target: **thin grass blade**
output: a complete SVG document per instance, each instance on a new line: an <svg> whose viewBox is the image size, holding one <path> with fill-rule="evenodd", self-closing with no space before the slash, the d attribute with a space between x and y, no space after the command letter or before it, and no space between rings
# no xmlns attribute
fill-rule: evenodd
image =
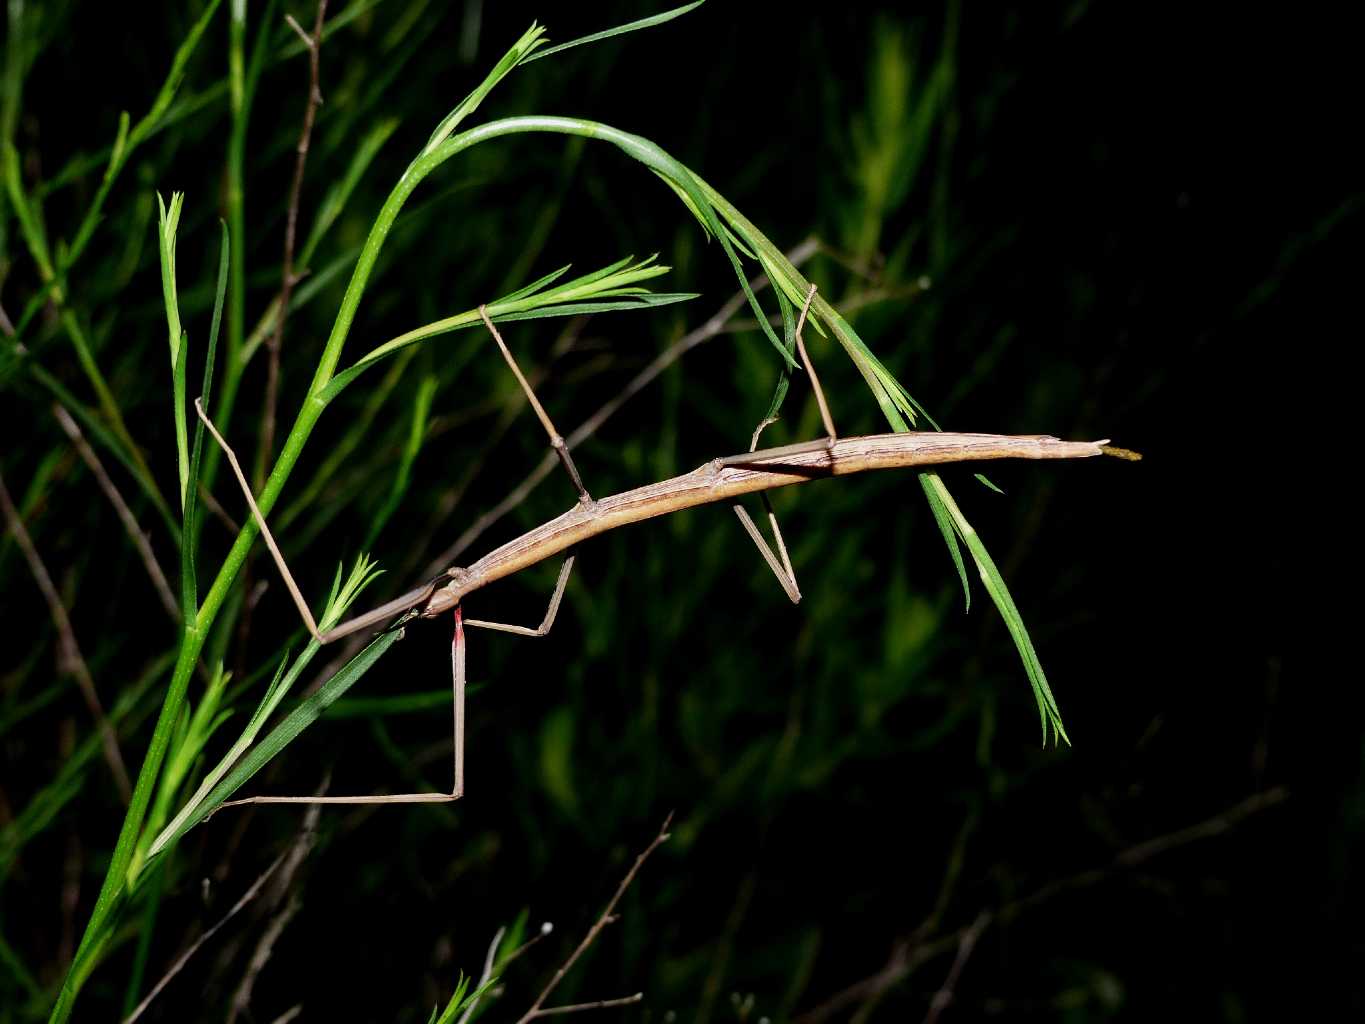
<svg viewBox="0 0 1365 1024"><path fill-rule="evenodd" d="M199 538L198 519L198 487L205 431L203 422L197 416L187 483L188 496L184 510L184 524L181 532L182 564L182 622L193 622L197 614L197 547ZM228 278L230 245L226 223L220 220L220 252L214 303L200 395L207 406L211 398L215 359Z"/></svg>
<svg viewBox="0 0 1365 1024"><path fill-rule="evenodd" d="M157 849L167 848L216 810L322 714L337 699L349 690L402 635L401 629L380 635L316 692L308 697L258 743L206 794L193 811L156 842ZM310 658L301 655L296 669L290 669L295 678Z"/></svg>
<svg viewBox="0 0 1365 1024"><path fill-rule="evenodd" d="M521 63L527 63L580 46L616 37L635 31L663 24L702 6L705 0L695 0L695 2L612 28L604 30L567 42L543 49L525 58Z"/></svg>

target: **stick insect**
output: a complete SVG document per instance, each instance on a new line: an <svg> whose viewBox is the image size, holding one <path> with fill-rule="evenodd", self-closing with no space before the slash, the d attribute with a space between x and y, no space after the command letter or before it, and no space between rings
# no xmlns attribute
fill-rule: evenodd
<svg viewBox="0 0 1365 1024"><path fill-rule="evenodd" d="M765 419L754 432L748 452L714 459L692 472L600 499L592 498L567 446L483 305L478 308L483 322L520 387L579 497L573 509L505 544L466 567L455 566L402 595L326 631L320 631L257 504L233 450L196 400L196 411L225 454L290 595L315 642L325 645L359 632L384 627L384 632L400 629L409 621L452 614L453 785L449 792L339 796L256 796L223 802L222 807L246 804L358 804L450 802L464 795L466 652L464 629L475 628L543 638L554 625L580 543L610 529L699 505L727 500L792 603L802 600L796 576L766 491L779 487L870 470L1008 458L1050 459L1129 454L1101 442L1067 442L1045 435L1021 436L919 432L840 437L803 339L803 330L816 288L811 284L795 328L795 349L813 390L826 436L816 440L758 450L759 435L775 419ZM535 627L464 618L462 602L480 588L560 554L565 556L543 620ZM776 549L770 546L748 512L735 499L756 491L762 498Z"/></svg>

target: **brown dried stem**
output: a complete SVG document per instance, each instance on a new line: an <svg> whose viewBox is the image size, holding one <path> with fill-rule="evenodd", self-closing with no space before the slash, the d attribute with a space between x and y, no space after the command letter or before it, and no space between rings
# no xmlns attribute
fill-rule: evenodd
<svg viewBox="0 0 1365 1024"><path fill-rule="evenodd" d="M152 551L147 537L143 532L131 510L113 482L97 455L85 439L78 425L64 407L54 402L52 409L54 415L82 459L95 477L100 488L109 500L137 551L163 605L174 622L180 623L181 612L171 588Z"/></svg>
<svg viewBox="0 0 1365 1024"><path fill-rule="evenodd" d="M319 0L312 35L306 34L291 14L285 16L290 26L302 39L309 53L309 86L302 125L296 148L296 156L287 205L279 310L268 343L268 373L260 443L255 477L258 490L262 486L265 468L272 458L277 416L281 347L293 288L300 278L295 272L294 263L298 217L303 179L317 107L323 102L320 87L320 49L323 39L323 28L328 0Z"/></svg>
<svg viewBox="0 0 1365 1024"><path fill-rule="evenodd" d="M57 590L0 475L0 508L13 535L47 604L59 637L59 661L63 670L71 673L75 678L83 698L101 736L104 756L124 803L131 800L131 787L128 773L118 745L116 734L106 716L96 690L93 678L82 654L68 615Z"/></svg>
<svg viewBox="0 0 1365 1024"><path fill-rule="evenodd" d="M849 986L809 1011L795 1018L795 1024L820 1024L840 1015L849 1007L876 999L900 983L919 966L956 948L960 958L964 942L975 930L978 934L995 922L1009 923L1022 913L1054 898L1064 892L1096 885L1120 871L1131 869L1154 857L1193 843L1222 835L1250 817L1282 804L1290 795L1285 787L1277 787L1253 795L1220 813L1188 827L1128 847L1116 854L1109 864L1048 883L1026 896L1003 905L982 922L980 915L973 923L931 941L924 935L898 938L885 965L874 973Z"/></svg>
<svg viewBox="0 0 1365 1024"><path fill-rule="evenodd" d="M623 998L546 1008L542 1006L567 973L577 962L607 925L615 920L614 910L645 862L656 849L670 838L669 829L673 816L670 812L656 837L638 856L599 917L572 953L557 971L526 1013L518 1020L517 1024L527 1024L537 1017L624 1005L640 1001L643 995L639 993Z"/></svg>

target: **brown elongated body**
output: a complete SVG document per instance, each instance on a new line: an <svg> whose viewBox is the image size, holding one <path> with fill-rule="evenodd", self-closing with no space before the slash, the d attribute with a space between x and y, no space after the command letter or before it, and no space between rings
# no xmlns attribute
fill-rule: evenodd
<svg viewBox="0 0 1365 1024"><path fill-rule="evenodd" d="M419 607L421 617L434 617L455 608L464 597L486 585L549 558L611 529L689 508L812 480L869 471L1005 459L1070 459L1102 456L1104 441L1084 442L1063 441L1047 435L1008 435L930 432L903 432L814 441L712 460L692 472L575 506L562 515L506 543L465 568L452 568L435 581L401 596L322 635L324 643L385 622L394 616Z"/></svg>

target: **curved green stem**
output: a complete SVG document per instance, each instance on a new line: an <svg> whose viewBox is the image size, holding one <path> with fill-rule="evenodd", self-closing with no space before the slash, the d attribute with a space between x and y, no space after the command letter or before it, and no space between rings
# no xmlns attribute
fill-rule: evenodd
<svg viewBox="0 0 1365 1024"><path fill-rule="evenodd" d="M382 205L361 251L304 402L257 500L263 515L268 515L283 491L320 416L337 391L328 389L384 242L411 194L432 171L458 154L483 141L524 133L550 133L602 140L613 145L663 176L686 195L693 211L717 239L734 268L760 324L785 360L791 361L753 294L726 226L716 214L716 207L747 236L743 242L752 245L791 282L804 287L804 280L767 239L683 165L651 141L598 122L569 117L525 116L497 120L454 135L411 163ZM150 800L201 649L259 531L253 517L246 519L193 621L187 623L172 676L109 867L76 956L50 1020L67 1021L81 982L93 968L107 932L106 925L127 889L129 868ZM817 296L815 309L850 351L896 429L906 429L894 391L888 389L886 371L833 309Z"/></svg>

